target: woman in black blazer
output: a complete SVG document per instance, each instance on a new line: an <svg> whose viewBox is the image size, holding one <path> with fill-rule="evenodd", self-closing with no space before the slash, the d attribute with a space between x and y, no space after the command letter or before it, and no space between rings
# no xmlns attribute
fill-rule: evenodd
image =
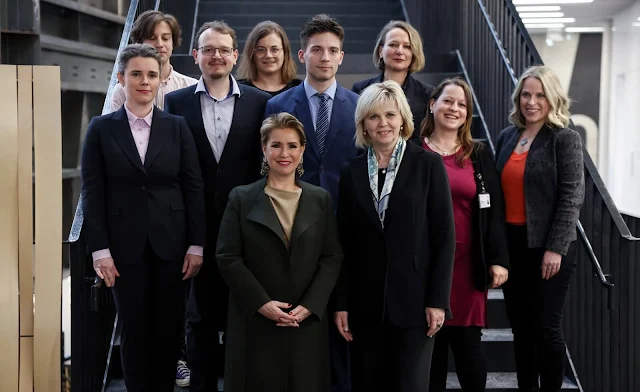
<svg viewBox="0 0 640 392"><path fill-rule="evenodd" d="M266 118L260 131L264 156L263 169L266 178L249 185L237 187L231 193L220 227L216 255L220 271L230 289L224 385L225 392L329 392L330 386L327 303L338 278L342 256L335 219L329 193L321 188L298 180L295 176L303 174L302 159L305 147L305 135L302 124L289 113L279 113Z"/></svg>
<svg viewBox="0 0 640 392"><path fill-rule="evenodd" d="M562 328L562 313L571 278L576 268L575 250L576 226L584 196L584 169L581 138L577 132L567 128L570 120L569 101L561 86L558 78L549 67L535 66L526 70L520 78L512 95L513 107L509 120L514 124L501 132L496 145L497 167L504 193L509 251L512 268L509 281L503 286L508 315L514 335L516 365L520 390L560 391L565 373L565 343Z"/></svg>
<svg viewBox="0 0 640 392"><path fill-rule="evenodd" d="M417 30L408 23L403 21L390 21L379 33L373 54L374 65L380 70L381 74L373 78L354 83L352 90L359 95L369 85L387 80L394 80L401 86L411 109L415 126L414 133L410 136L410 140L418 145L421 145L420 126L425 116L428 102L434 87L421 82L412 77L412 73L420 72L424 68L425 62L422 40Z"/></svg>
<svg viewBox="0 0 640 392"><path fill-rule="evenodd" d="M367 150L341 172L337 215L345 257L336 291L336 310L334 320L340 333L351 345L352 388L354 392L381 390L400 392L428 391L430 365L434 334L442 327L449 305L455 238L451 199L446 171L440 157L406 141L414 131L410 109L399 85L391 80L368 87L361 95L356 110L356 145Z"/></svg>
<svg viewBox="0 0 640 392"><path fill-rule="evenodd" d="M201 264L205 235L203 183L193 138L185 120L154 108L153 103L160 81L160 56L154 47L143 44L127 46L120 54L118 65L118 78L126 94L126 102L119 111L91 119L87 132L82 154L82 187L84 219L83 230L86 234L88 249L92 254L97 275L112 289L121 328L121 354L126 386L129 391L173 391L175 368L179 354L179 341L183 326L185 280L197 274Z"/></svg>
<svg viewBox="0 0 640 392"><path fill-rule="evenodd" d="M452 319L447 321L435 340L431 377L430 392L446 390L448 355L449 346L454 354L456 372L463 391L484 391L487 374L487 366L481 343L481 329L487 325L487 289L501 286L508 278L508 254L504 226L504 206L501 189L491 151L482 144L474 141L471 136L473 102L470 87L461 78L445 79L436 88L430 101L430 108L422 128L424 149L440 154L445 164L451 189L456 230L456 246L451 299Z"/></svg>

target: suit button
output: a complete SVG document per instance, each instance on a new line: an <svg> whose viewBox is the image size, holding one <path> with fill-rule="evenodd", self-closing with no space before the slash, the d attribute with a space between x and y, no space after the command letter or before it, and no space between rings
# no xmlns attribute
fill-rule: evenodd
<svg viewBox="0 0 640 392"><path fill-rule="evenodd" d="M217 192L214 192L214 197L216 197L216 198L220 196L219 192L215 191Z"/></svg>
<svg viewBox="0 0 640 392"><path fill-rule="evenodd" d="M142 186L141 189L142 191L146 191L146 186Z"/></svg>
<svg viewBox="0 0 640 392"><path fill-rule="evenodd" d="M222 171L219 167L216 172L218 173L222 173Z"/></svg>
<svg viewBox="0 0 640 392"><path fill-rule="evenodd" d="M320 168L320 173L324 173L324 168L322 165Z"/></svg>

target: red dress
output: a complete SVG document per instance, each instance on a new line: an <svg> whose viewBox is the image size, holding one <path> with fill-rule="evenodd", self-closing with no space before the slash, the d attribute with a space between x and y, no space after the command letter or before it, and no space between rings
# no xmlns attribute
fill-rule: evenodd
<svg viewBox="0 0 640 392"><path fill-rule="evenodd" d="M453 326L486 326L486 311L487 291L479 291L474 287L473 276L472 243L473 239L472 216L473 203L477 203L476 198L476 185L472 163L468 158L464 163L464 167L460 167L456 162L454 155L442 156L448 176L451 189L455 226L456 246L450 303L453 319L445 321L444 325ZM433 151L426 144L423 140L423 148L429 151Z"/></svg>

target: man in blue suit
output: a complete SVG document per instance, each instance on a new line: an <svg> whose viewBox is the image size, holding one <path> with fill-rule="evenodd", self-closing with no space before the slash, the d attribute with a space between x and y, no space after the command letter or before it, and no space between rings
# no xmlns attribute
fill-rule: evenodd
<svg viewBox="0 0 640 392"><path fill-rule="evenodd" d="M265 113L265 117L274 113L287 112L293 114L304 126L308 145L303 157L304 174L301 179L328 190L333 200L334 209L337 204L339 175L341 167L357 155L357 150L354 144L355 124L354 117L358 95L338 85L335 76L344 56L342 49L344 31L334 18L321 14L314 17L306 23L300 35L301 45L298 55L300 62L306 66L306 77L303 83L272 98L268 101Z"/></svg>
<svg viewBox="0 0 640 392"><path fill-rule="evenodd" d="M354 117L358 95L338 85L335 76L344 56L342 49L344 30L336 20L326 15L322 14L315 16L305 24L300 34L301 48L298 53L299 60L306 66L306 77L303 83L272 98L267 103L265 117L274 113L287 112L293 114L304 126L307 139L307 146L303 158L304 173L302 180L322 187L330 193L333 202L334 210L337 205L339 176L342 166L359 153L354 143L355 127ZM338 333L336 327L330 327L332 382L332 392L350 392L350 383L347 348L345 342Z"/></svg>

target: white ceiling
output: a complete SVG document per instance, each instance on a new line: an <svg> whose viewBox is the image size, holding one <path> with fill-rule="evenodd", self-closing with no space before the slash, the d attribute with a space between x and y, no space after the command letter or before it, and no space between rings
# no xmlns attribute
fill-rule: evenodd
<svg viewBox="0 0 640 392"><path fill-rule="evenodd" d="M640 0L595 0L590 3L566 4L557 4L551 3L543 5L559 5L564 14L563 18L574 18L577 20L573 23L565 23L565 27L574 27L597 26L608 20L613 18L617 14L622 12L636 2L640 2ZM545 29L531 29L531 32L543 32Z"/></svg>

